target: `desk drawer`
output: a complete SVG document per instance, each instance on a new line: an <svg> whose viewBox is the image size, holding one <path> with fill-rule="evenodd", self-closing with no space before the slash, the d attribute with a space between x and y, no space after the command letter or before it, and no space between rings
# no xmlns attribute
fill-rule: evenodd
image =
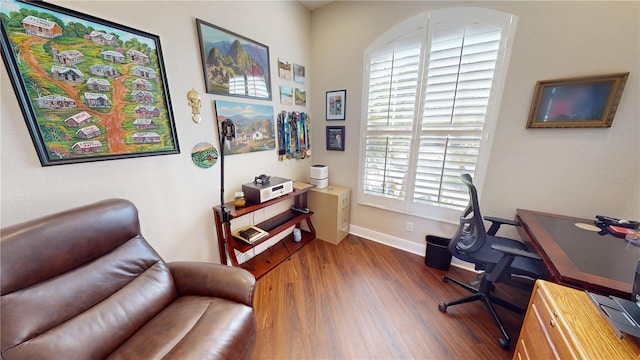
<svg viewBox="0 0 640 360"><path fill-rule="evenodd" d="M560 319L562 315L561 313L551 307L546 299L546 295L543 290L536 286L536 288L532 306L540 323L544 330L545 334L547 334L552 346L555 350L560 359L577 359L567 339L565 330Z"/></svg>

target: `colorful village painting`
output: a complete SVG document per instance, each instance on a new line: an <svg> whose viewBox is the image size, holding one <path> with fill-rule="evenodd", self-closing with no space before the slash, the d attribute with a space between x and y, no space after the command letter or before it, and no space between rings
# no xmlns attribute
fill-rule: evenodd
<svg viewBox="0 0 640 360"><path fill-rule="evenodd" d="M273 107L266 105L250 104L227 101L216 100L217 117L219 126L225 122L231 121L233 124L233 138L224 140L223 149L225 155L229 155L270 150L275 150L275 135Z"/></svg>
<svg viewBox="0 0 640 360"><path fill-rule="evenodd" d="M128 29L99 20L91 21L72 14L19 2L4 1L0 14L3 30L3 47L11 47L3 52L15 69L13 82L19 81L26 93L22 100L26 115L31 114L33 141L40 141L41 161L45 165L57 162L65 163L72 159L86 162L90 158L139 156L157 153L177 153L178 148L168 96L160 69L162 63L157 47L157 37Z"/></svg>

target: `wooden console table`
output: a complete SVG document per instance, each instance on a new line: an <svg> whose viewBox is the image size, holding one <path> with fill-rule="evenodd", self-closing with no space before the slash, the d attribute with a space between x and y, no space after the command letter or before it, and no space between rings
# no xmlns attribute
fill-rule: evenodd
<svg viewBox="0 0 640 360"><path fill-rule="evenodd" d="M251 272L255 277L259 278L288 258L311 241L315 239L316 233L310 218L313 213L300 213L288 210L255 225L268 232L268 236L251 244L233 238L229 224L222 221L221 205L213 207L219 251L222 264L227 264L227 254L233 266L240 267ZM249 204L242 208L235 208L232 201L224 204L230 212L230 219L234 219L292 198L294 199L294 204L299 207L307 207L307 192L316 186L296 182L292 193L286 194L275 199L259 204ZM263 243L293 226L297 226L304 221L310 230L302 230L302 241L297 243L293 239L293 234L289 235L262 253L243 263L239 263L234 249L244 253Z"/></svg>

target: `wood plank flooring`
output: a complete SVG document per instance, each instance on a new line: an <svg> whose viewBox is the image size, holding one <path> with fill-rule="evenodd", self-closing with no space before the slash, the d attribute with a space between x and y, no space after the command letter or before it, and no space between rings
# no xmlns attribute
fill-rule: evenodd
<svg viewBox="0 0 640 360"><path fill-rule="evenodd" d="M423 257L350 235L337 246L320 240L315 240L257 281L255 304L258 327L258 342L252 359L511 359L513 351L501 350L496 341L500 333L483 304L479 302L449 307L447 315L438 311L437 303L467 295L466 291L451 283L442 283L441 276L447 272L425 267ZM530 292L498 283L496 292L526 309ZM513 350L524 317L497 307L512 340ZM474 273L452 267L448 274L468 282L476 279Z"/></svg>

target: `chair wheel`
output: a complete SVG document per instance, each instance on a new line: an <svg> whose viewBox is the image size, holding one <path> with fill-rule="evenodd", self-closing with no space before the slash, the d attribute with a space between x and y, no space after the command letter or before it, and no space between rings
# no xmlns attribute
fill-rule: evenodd
<svg viewBox="0 0 640 360"><path fill-rule="evenodd" d="M443 282L446 283L450 280L445 276L443 276L442 279Z"/></svg>
<svg viewBox="0 0 640 360"><path fill-rule="evenodd" d="M438 305L438 309L442 312L446 312L447 307L446 303L439 303Z"/></svg>
<svg viewBox="0 0 640 360"><path fill-rule="evenodd" d="M498 342L501 348L508 350L509 348L509 341L507 339L503 338L498 338Z"/></svg>

